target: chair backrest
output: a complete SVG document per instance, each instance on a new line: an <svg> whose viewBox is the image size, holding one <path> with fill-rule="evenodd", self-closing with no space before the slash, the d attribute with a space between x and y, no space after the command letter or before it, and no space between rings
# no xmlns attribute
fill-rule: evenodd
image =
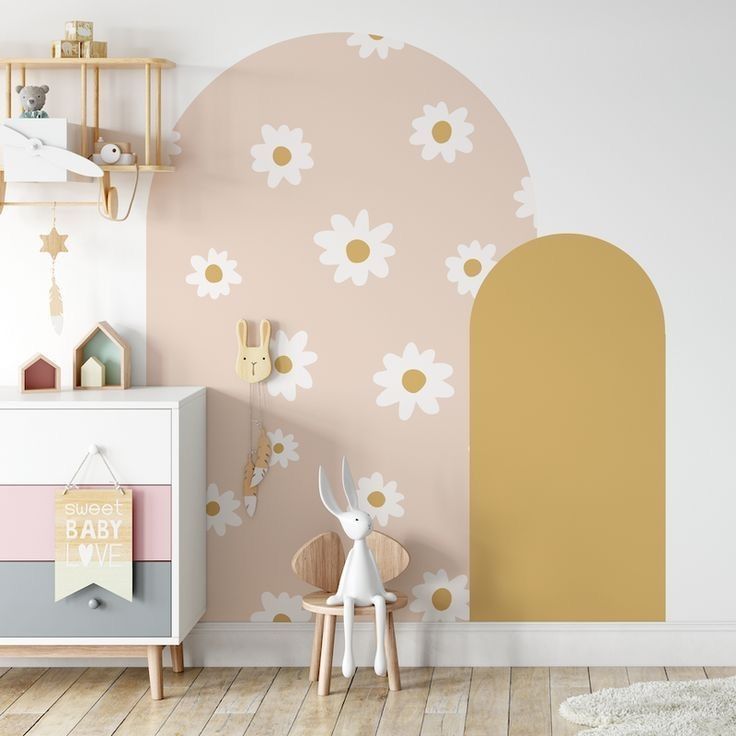
<svg viewBox="0 0 736 736"><path fill-rule="evenodd" d="M383 582L385 583L397 577L408 567L410 560L409 552L396 540L389 536L374 530L366 539L367 545L371 549Z"/></svg>
<svg viewBox="0 0 736 736"><path fill-rule="evenodd" d="M292 569L300 579L324 591L334 593L337 589L345 558L343 546L338 534L334 532L321 533L303 545L295 554L292 559Z"/></svg>
<svg viewBox="0 0 736 736"><path fill-rule="evenodd" d="M345 559L343 545L337 533L328 532L316 536L301 547L292 558L292 569L300 579L326 592L336 592ZM397 577L408 567L410 559L408 552L400 543L391 537L375 530L368 537L366 541L373 554L383 582L387 582Z"/></svg>

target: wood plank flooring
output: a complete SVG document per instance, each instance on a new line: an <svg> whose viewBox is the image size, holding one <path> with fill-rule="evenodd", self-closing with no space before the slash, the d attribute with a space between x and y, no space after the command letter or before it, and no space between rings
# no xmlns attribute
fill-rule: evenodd
<svg viewBox="0 0 736 736"><path fill-rule="evenodd" d="M570 736L583 730L558 716L559 704L568 697L608 687L620 687L641 681L716 678L736 675L736 667L679 667L453 668L422 668L402 670L402 692L389 692L386 679L376 677L371 669L360 668L349 682L334 668L330 697L318 697L315 684L308 681L308 668L191 668L180 674L165 670L165 700L151 701L145 668L0 668L0 736L301 736Z"/></svg>

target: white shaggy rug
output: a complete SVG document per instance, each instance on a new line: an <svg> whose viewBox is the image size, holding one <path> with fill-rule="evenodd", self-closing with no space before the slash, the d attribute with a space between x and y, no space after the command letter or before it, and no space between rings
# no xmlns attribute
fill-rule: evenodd
<svg viewBox="0 0 736 736"><path fill-rule="evenodd" d="M560 713L565 719L574 723L595 728L579 732L578 736L736 736L736 676L728 678L696 681L639 683L623 688L601 690L591 694L571 697L561 704Z"/></svg>

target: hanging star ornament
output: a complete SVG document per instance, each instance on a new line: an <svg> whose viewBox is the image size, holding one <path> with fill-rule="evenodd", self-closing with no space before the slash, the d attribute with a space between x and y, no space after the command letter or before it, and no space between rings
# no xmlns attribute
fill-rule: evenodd
<svg viewBox="0 0 736 736"><path fill-rule="evenodd" d="M44 244L39 252L45 252L50 254L53 261L59 253L68 252L65 242L68 238L68 234L60 234L54 225L51 230L47 235L39 235Z"/></svg>
<svg viewBox="0 0 736 736"><path fill-rule="evenodd" d="M39 252L48 253L51 257L51 284L49 292L49 314L51 323L55 332L60 335L63 329L63 303L61 291L56 281L55 264L58 254L68 252L65 242L68 238L68 234L60 234L56 228L55 205L52 205L52 227L49 233L45 235L40 235L43 245Z"/></svg>

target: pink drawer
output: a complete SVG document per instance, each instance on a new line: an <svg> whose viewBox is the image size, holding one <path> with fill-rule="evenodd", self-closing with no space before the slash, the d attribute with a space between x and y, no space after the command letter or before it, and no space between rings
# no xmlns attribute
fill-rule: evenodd
<svg viewBox="0 0 736 736"><path fill-rule="evenodd" d="M54 559L54 495L59 486L0 486L0 561L49 561ZM171 561L171 486L156 486L133 486L133 553L135 561Z"/></svg>

